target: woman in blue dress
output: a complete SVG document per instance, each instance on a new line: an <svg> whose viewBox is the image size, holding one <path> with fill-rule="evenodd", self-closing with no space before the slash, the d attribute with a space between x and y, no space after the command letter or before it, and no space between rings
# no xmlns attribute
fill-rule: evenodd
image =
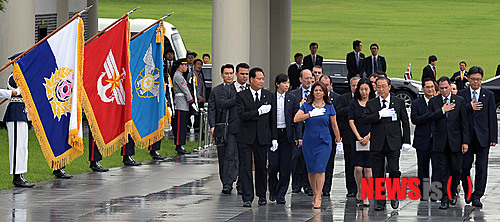
<svg viewBox="0 0 500 222"><path fill-rule="evenodd" d="M325 180L325 174L326 168L332 149L332 140L329 128L330 123L336 137L335 142L340 144L340 134L336 120L336 112L327 93L327 87L321 82L316 82L312 87L312 92L300 108L294 118L294 122L299 122L304 121L303 139L302 150L307 168L309 181L313 191L313 207L318 210L321 206L321 194Z"/></svg>
<svg viewBox="0 0 500 222"><path fill-rule="evenodd" d="M371 99L375 97L375 94L371 83L367 78L363 78L358 82L357 87L354 93L354 98L351 102L348 111L349 124L353 134L351 144L353 144L351 147L352 161L351 163L355 170L354 175L358 190L356 199L358 204L365 207L369 207L369 202L367 197L361 201L361 179L364 173L365 178L372 178L372 173L370 157L370 151L356 151L356 145L359 140L360 145L366 146L370 139L371 124L364 124L362 120L363 115L366 110L366 103Z"/></svg>

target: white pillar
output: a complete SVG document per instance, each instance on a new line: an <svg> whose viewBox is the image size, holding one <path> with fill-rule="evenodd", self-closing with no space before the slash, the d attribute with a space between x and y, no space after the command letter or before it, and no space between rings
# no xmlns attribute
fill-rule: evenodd
<svg viewBox="0 0 500 222"><path fill-rule="evenodd" d="M249 62L250 58L250 0L213 0L212 13L212 87L215 87L223 82L220 74L220 68L223 64L230 63L235 66L241 62Z"/></svg>
<svg viewBox="0 0 500 222"><path fill-rule="evenodd" d="M264 88L270 88L274 91L273 83L270 82L270 23L270 0L251 0L250 7L250 60L249 64L251 68L254 67L258 67L262 68L265 74L265 83Z"/></svg>
<svg viewBox="0 0 500 222"><path fill-rule="evenodd" d="M269 77L272 82L279 73L287 74L287 69L290 63L291 45L291 0L271 0L270 3L270 31L271 29L270 38L270 64L272 64L270 68L270 73Z"/></svg>
<svg viewBox="0 0 500 222"><path fill-rule="evenodd" d="M87 6L93 5L93 7L87 12L88 14L88 21L87 28L88 38L92 37L93 36L98 33L98 0L87 0Z"/></svg>

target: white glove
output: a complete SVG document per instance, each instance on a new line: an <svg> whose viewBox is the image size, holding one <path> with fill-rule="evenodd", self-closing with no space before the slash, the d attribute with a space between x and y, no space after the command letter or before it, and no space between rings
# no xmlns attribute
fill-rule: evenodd
<svg viewBox="0 0 500 222"><path fill-rule="evenodd" d="M343 152L343 143L341 142L339 143L337 143L336 146L336 155L338 156L342 154Z"/></svg>
<svg viewBox="0 0 500 222"><path fill-rule="evenodd" d="M272 147L269 149L273 152L275 152L278 148L278 141L276 140L272 140Z"/></svg>
<svg viewBox="0 0 500 222"><path fill-rule="evenodd" d="M320 116L324 114L326 110L325 108L316 108L314 109L309 112L310 116L311 117Z"/></svg>
<svg viewBox="0 0 500 222"><path fill-rule="evenodd" d="M379 112L379 113L380 118L388 117L392 117L395 113L395 112L394 108L388 109L389 108L383 108L385 109L381 109Z"/></svg>
<svg viewBox="0 0 500 222"><path fill-rule="evenodd" d="M258 109L258 111L259 115L263 115L270 112L271 108L271 105L269 104L264 104L266 105L261 105Z"/></svg>
<svg viewBox="0 0 500 222"><path fill-rule="evenodd" d="M167 107L168 111L171 117L172 116L175 114L171 111L173 110L169 107Z"/></svg>
<svg viewBox="0 0 500 222"><path fill-rule="evenodd" d="M199 112L199 110L195 103L192 103L191 106L196 112Z"/></svg>
<svg viewBox="0 0 500 222"><path fill-rule="evenodd" d="M14 91L16 92L16 95L21 95L21 89L20 88L16 88Z"/></svg>
<svg viewBox="0 0 500 222"><path fill-rule="evenodd" d="M406 143L402 144L402 151L405 152L409 151L411 149L411 145Z"/></svg>

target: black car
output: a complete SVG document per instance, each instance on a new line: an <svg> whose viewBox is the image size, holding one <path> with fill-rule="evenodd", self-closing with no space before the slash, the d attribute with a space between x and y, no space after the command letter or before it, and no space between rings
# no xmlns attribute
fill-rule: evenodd
<svg viewBox="0 0 500 222"><path fill-rule="evenodd" d="M500 114L500 76L496 76L494 77L484 81L483 82L481 86L482 87L491 91L494 93L495 101L496 105L496 109L497 115Z"/></svg>
<svg viewBox="0 0 500 222"><path fill-rule="evenodd" d="M347 68L345 60L323 60L323 73L327 75L331 78L333 85L333 90L338 93L342 94L350 91L349 84L347 78ZM391 92L395 94L397 97L402 98L405 102L408 109L410 107L413 100L423 95L422 87L421 82L413 80L407 80L400 78L390 77L392 87Z"/></svg>

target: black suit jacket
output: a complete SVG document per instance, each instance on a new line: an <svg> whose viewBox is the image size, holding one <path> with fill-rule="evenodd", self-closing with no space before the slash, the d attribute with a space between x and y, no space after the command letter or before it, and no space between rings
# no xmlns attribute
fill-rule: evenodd
<svg viewBox="0 0 500 222"><path fill-rule="evenodd" d="M465 88L465 83L469 81L468 80L464 78L462 81L460 78L457 79L455 78L460 77L460 71L454 73L450 80L457 85L457 89L460 90L461 90ZM464 75L468 77L468 73L466 70Z"/></svg>
<svg viewBox="0 0 500 222"><path fill-rule="evenodd" d="M428 65L424 67L421 81L422 81L427 78L430 78L434 80L435 81L436 81L436 77L434 74L434 70L433 72L432 68ZM437 68L436 70L436 74L437 76Z"/></svg>
<svg viewBox="0 0 500 222"><path fill-rule="evenodd" d="M295 96L297 100L299 103L299 109L300 107L300 102L303 98L302 97L302 93L303 87L300 87L296 89L291 91L290 93ZM301 121L303 122L297 123L298 128L299 126L300 128L302 133L303 133L304 127L304 121ZM302 138L302 135L301 136Z"/></svg>
<svg viewBox="0 0 500 222"><path fill-rule="evenodd" d="M329 94L330 101L331 101L333 106L336 111L339 104L340 100L340 95L337 93L333 91L330 91ZM332 138L334 142L335 136L335 135L332 127L330 122L329 127L330 133L332 137ZM337 121L337 125L339 128L338 119ZM339 130L340 132L340 127Z"/></svg>
<svg viewBox="0 0 500 222"><path fill-rule="evenodd" d="M427 115L430 120L434 122L433 139L433 151L438 152L444 152L447 141L452 152L461 152L462 148L462 144L469 144L470 140L469 127L467 113L465 106L464 99L460 96L451 94L451 102L456 104L454 110L449 111L447 115L442 113L443 99L442 95L435 96L429 100Z"/></svg>
<svg viewBox="0 0 500 222"><path fill-rule="evenodd" d="M213 136L216 138L220 138L222 135L223 130L223 126L219 124L224 122L223 117L223 111L220 106L220 100L224 86L224 84L220 84L212 89L209 97L208 104L208 120L210 128L215 127Z"/></svg>
<svg viewBox="0 0 500 222"><path fill-rule="evenodd" d="M483 108L478 111L474 111L470 103L472 101L471 94L471 88L467 88L459 91L458 94L464 98L465 106L467 112L469 127L469 133L471 140L474 132L475 132L481 147L488 147L491 142L497 143L498 139L498 126L494 94L487 89L481 88L478 97L478 101L483 104Z"/></svg>
<svg viewBox="0 0 500 222"><path fill-rule="evenodd" d="M360 56L358 65L356 67L356 59L354 51L352 51L346 55L346 63L348 71L347 79L349 80L357 74L358 74L362 75L364 71L364 60L365 56L364 54L360 52L359 54Z"/></svg>
<svg viewBox="0 0 500 222"><path fill-rule="evenodd" d="M370 151L382 151L386 139L390 149L394 151L402 148L402 143L410 143L410 130L408 117L404 101L392 94L390 96L390 103L388 108L394 108L397 115L397 121L392 121L392 117L380 118L378 113L381 109L380 99L378 97L368 101L366 105L366 112L363 116L363 121L368 124L371 124Z"/></svg>
<svg viewBox="0 0 500 222"><path fill-rule="evenodd" d="M373 57L371 54L370 56L365 58L364 61L364 66L363 70L366 74L366 78L367 77L373 73L372 71L374 67L373 68L372 57ZM378 55L377 60L377 69L374 71L382 71L385 73L387 68L386 65L386 61L384 57L380 55Z"/></svg>
<svg viewBox="0 0 500 222"><path fill-rule="evenodd" d="M426 117L427 109L427 105L423 96L419 98L414 100L411 106L411 122L415 125L413 145L416 149L424 151L429 149L430 145L432 128L432 122Z"/></svg>
<svg viewBox="0 0 500 222"><path fill-rule="evenodd" d="M299 124L294 122L293 119L299 108L299 102L294 95L286 91L285 96L284 107L285 121L287 132L287 139L289 143L294 144L295 140L302 139L302 129ZM277 101L277 95L278 94L274 93L274 100Z"/></svg>
<svg viewBox="0 0 500 222"><path fill-rule="evenodd" d="M349 92L342 94L339 98L339 103L337 107L334 106L336 111L337 121L338 122L341 135L343 144L347 144L347 145L351 144L352 132L348 122L348 109L351 102L353 99L352 94L349 90Z"/></svg>
<svg viewBox="0 0 500 222"><path fill-rule="evenodd" d="M303 69L308 69L312 71L313 66L314 67L312 59L312 55L310 54L306 56L305 56L303 60ZM323 66L322 65L323 59L323 57L317 54L316 55L316 61L315 65Z"/></svg>
<svg viewBox="0 0 500 222"><path fill-rule="evenodd" d="M272 140L277 140L276 113L276 102L272 93L264 89L260 90L262 94L257 107L254 101L253 96L249 89L237 93L237 110L240 119L239 130L237 141L244 144L253 144L256 138L258 139L258 143L263 146L272 144ZM272 107L270 112L259 116L258 109L263 104L270 104Z"/></svg>
<svg viewBox="0 0 500 222"><path fill-rule="evenodd" d="M302 70L302 65L300 69L295 62L288 67L288 71L287 73L289 77L291 89L293 90L299 87L301 83L299 82L300 73Z"/></svg>

